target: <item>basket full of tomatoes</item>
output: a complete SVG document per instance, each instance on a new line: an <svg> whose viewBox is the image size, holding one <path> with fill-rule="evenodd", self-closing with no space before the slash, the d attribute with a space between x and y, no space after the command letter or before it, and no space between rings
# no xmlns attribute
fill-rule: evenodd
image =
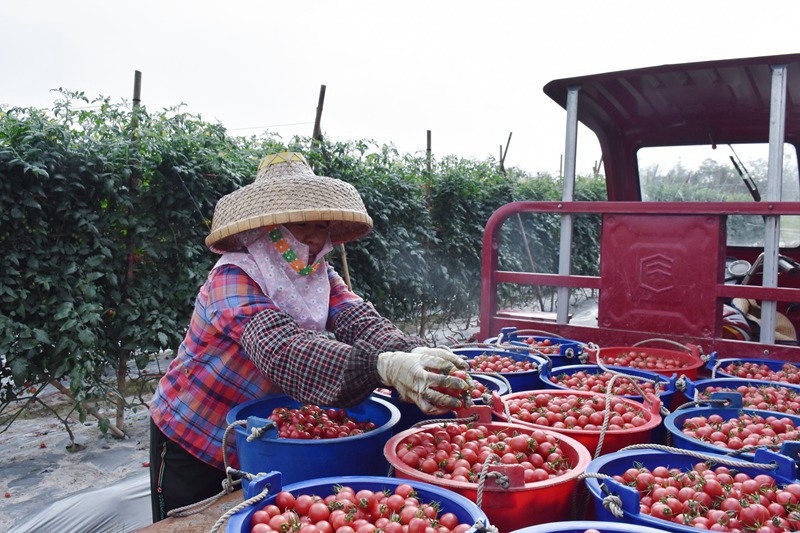
<svg viewBox="0 0 800 533"><path fill-rule="evenodd" d="M514 327L506 327L501 329L500 334L495 337L488 338L483 342L501 347L508 346L527 346L534 349L533 354L541 353L549 357L553 367L567 365L580 364L585 358L585 349L588 344L577 340L564 338L546 331L534 330L518 330Z"/></svg>
<svg viewBox="0 0 800 533"><path fill-rule="evenodd" d="M261 533L294 531L308 533L353 533L357 531L381 531L385 533L422 533L433 528L439 533L459 533L476 532L476 526L486 527L490 524L485 513L467 498L430 484L419 482L409 483L404 480L381 476L346 476L318 478L283 486L280 472L271 472L252 481L245 490L245 497L249 499L268 489L268 497L230 517L226 529L227 533Z"/></svg>
<svg viewBox="0 0 800 533"><path fill-rule="evenodd" d="M676 389L677 375L667 377L651 371L622 367L609 367L603 368L597 365L570 365L560 367L544 368L541 373L541 379L547 387L565 390L578 390L605 393L609 385L612 387L612 394L642 402L647 394L659 397L665 406L671 406Z"/></svg>
<svg viewBox="0 0 800 533"><path fill-rule="evenodd" d="M231 464L250 474L262 472L280 471L286 484L319 477L339 475L385 475L389 466L383 455L383 446L391 436L400 416L398 409L389 402L372 396L359 405L344 409L302 404L285 395L275 395L239 404L227 414L228 425L245 420L246 426L234 425L236 443L235 452L230 459ZM260 434L252 439L254 430Z"/></svg>
<svg viewBox="0 0 800 533"><path fill-rule="evenodd" d="M599 360L604 366L620 366L651 371L668 377L677 373L692 379L697 379L699 370L705 363L698 346L691 344L683 345L662 339L651 339L631 346L611 347L588 347L587 351L590 363L597 364ZM678 350L642 346L646 343L654 341L669 342L682 348Z"/></svg>
<svg viewBox="0 0 800 533"><path fill-rule="evenodd" d="M713 392L731 392L741 394L743 408L777 412L800 416L800 385L794 385L786 383L733 378L712 378L694 381L690 380L685 381L686 388L685 393L691 401L700 401L710 399Z"/></svg>
<svg viewBox="0 0 800 533"><path fill-rule="evenodd" d="M743 408L742 397L740 393L731 393L715 392L710 395L710 400L724 400L728 402L725 407L705 406L676 410L665 418L664 425L671 434L674 444L685 449L724 454L732 454L747 460L754 460L754 454L751 447L766 446L780 448L784 442L800 440L800 416L786 414L777 412Z"/></svg>
<svg viewBox="0 0 800 533"><path fill-rule="evenodd" d="M707 366L712 372L712 377L734 378L785 383L796 385L800 384L800 366L792 362L777 360L754 358L725 358L719 359L715 353L708 361Z"/></svg>
<svg viewBox="0 0 800 533"><path fill-rule="evenodd" d="M439 485L476 502L481 493L480 507L486 512L491 524L503 532L541 523L566 519L570 511L570 496L579 476L591 459L588 450L576 440L549 430L543 430L495 422L466 424L453 422L442 424L429 424L409 429L393 436L383 450L397 477Z"/></svg>
<svg viewBox="0 0 800 533"><path fill-rule="evenodd" d="M545 357L532 354L526 347L496 347L488 345L480 344L475 346L453 347L452 352L465 357L470 367L469 374L499 374L510 385L510 391L529 390L541 387L540 370L549 363Z"/></svg>
<svg viewBox="0 0 800 533"><path fill-rule="evenodd" d="M542 429L551 429L574 439L583 444L594 456L599 446L601 453L610 453L632 444L650 443L653 429L658 428L662 421L660 410L661 404L657 397L649 397L644 403L618 396L586 391L544 389L513 393L495 399L492 409L495 416L502 421Z"/></svg>
<svg viewBox="0 0 800 533"><path fill-rule="evenodd" d="M699 530L754 532L769 531L797 531L800 527L800 515L796 510L800 495L800 485L796 478L796 465L789 457L763 449L757 451L754 464L717 454L688 455L679 450L636 449L624 450L593 459L586 471L593 476L585 482L591 494L597 519L653 527L662 531L691 533Z"/></svg>

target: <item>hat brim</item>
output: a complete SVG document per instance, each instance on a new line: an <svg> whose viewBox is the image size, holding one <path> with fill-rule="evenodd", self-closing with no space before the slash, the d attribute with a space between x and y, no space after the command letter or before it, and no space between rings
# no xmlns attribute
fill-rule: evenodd
<svg viewBox="0 0 800 533"><path fill-rule="evenodd" d="M289 223L298 223L320 221L330 221L329 233L332 244L338 244L356 240L368 234L372 228L372 218L362 212L337 210L298 210L276 214L254 216L229 224L214 231L206 237L205 244L213 251L220 253L232 251L240 251L242 247L235 236L242 232L255 229Z"/></svg>

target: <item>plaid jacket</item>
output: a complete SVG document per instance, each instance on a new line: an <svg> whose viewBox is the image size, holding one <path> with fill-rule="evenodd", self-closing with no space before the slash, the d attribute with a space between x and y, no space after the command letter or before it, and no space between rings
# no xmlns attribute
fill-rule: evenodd
<svg viewBox="0 0 800 533"><path fill-rule="evenodd" d="M226 265L212 270L199 292L187 333L177 355L160 381L150 405L150 415L163 433L202 461L223 469L222 440L227 426L226 415L236 405L271 394L284 393L303 403L345 407L363 402L380 383L376 369L377 355L384 351L407 351L424 342L405 335L349 289L332 267L327 266L331 289L327 329L334 338L300 328L289 315L281 311L239 267ZM238 467L232 434L228 440L228 465Z"/></svg>

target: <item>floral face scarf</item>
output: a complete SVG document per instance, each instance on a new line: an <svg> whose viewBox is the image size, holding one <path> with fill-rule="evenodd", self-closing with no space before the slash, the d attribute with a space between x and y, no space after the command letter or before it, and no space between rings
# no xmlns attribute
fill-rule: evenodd
<svg viewBox="0 0 800 533"><path fill-rule="evenodd" d="M302 328L320 332L325 331L330 297L330 288L324 256L333 249L329 238L317 257L307 264L303 259L308 257L308 246L298 241L284 226L280 225L273 228L252 230L241 234L240 240L248 252L225 252L214 267L229 264L242 268L259 286L266 295L283 311L292 316Z"/></svg>

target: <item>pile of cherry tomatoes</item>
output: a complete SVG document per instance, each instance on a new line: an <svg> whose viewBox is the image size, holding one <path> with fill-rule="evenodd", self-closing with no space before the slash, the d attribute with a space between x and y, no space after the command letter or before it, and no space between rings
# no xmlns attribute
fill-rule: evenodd
<svg viewBox="0 0 800 533"><path fill-rule="evenodd" d="M298 408L280 407L274 409L268 418L276 423L279 438L298 439L331 439L347 437L361 434L376 429L377 425L369 421L358 421L349 416L344 409L326 409L313 405L304 405Z"/></svg>
<svg viewBox="0 0 800 533"><path fill-rule="evenodd" d="M600 350L600 356L603 364L613 366L623 366L633 368L658 371L684 368L690 365L689 361L681 357L660 353L656 353L631 349L633 350L622 351L618 353L604 353Z"/></svg>
<svg viewBox="0 0 800 533"><path fill-rule="evenodd" d="M734 362L726 365L720 368L725 374L739 378L780 382L795 384L800 384L800 368L792 363L784 363L780 370L776 371L766 364L762 363L748 362Z"/></svg>
<svg viewBox="0 0 800 533"><path fill-rule="evenodd" d="M523 359L519 360L507 355L489 352L474 357L469 360L470 371L479 372L492 372L503 373L524 372L539 369L536 361Z"/></svg>
<svg viewBox="0 0 800 533"><path fill-rule="evenodd" d="M407 466L436 478L476 484L486 461L496 454L501 464L518 464L524 466L524 482L528 483L546 480L564 474L572 469L566 448L553 433L531 428L522 428L491 430L484 425L448 424L442 428L426 429L410 434L397 444L396 453L399 460Z"/></svg>
<svg viewBox="0 0 800 533"><path fill-rule="evenodd" d="M596 373L581 370L570 374L566 373L554 374L548 379L553 383L570 389L602 393L606 393L608 384L614 376L612 372L603 371ZM647 393L655 395L655 387L653 383L638 380L634 382L629 378L617 376L613 384L612 394L624 396L642 396ZM659 383L659 392L665 392L664 383Z"/></svg>
<svg viewBox="0 0 800 533"><path fill-rule="evenodd" d="M713 531L742 531L764 533L787 531L796 531L800 529L800 512L797 507L800 502L800 484L794 483L781 486L774 478L767 474L750 475L721 466L714 468L703 462L695 464L692 469L684 470L659 466L651 470L642 466L633 466L622 474L614 476L614 480L638 490L640 497L640 513L680 524Z"/></svg>
<svg viewBox="0 0 800 533"><path fill-rule="evenodd" d="M301 494L296 496L290 491L279 492L272 503L254 513L251 520L251 533L287 532L308 533L373 533L378 530L387 533L425 533L430 530L439 533L464 533L474 525L461 523L455 513L443 511L439 502L422 502L410 484L400 483L393 490L377 491L366 489L357 490L349 486L334 486L328 495Z"/></svg>
<svg viewBox="0 0 800 533"><path fill-rule="evenodd" d="M682 424L681 430L683 434L719 447L735 450L750 446L758 446L779 444L786 440L799 440L800 432L796 429L793 421L785 417L770 416L764 417L758 414L740 413L738 417L727 419L716 413L708 416L696 416L685 419Z"/></svg>
<svg viewBox="0 0 800 533"><path fill-rule="evenodd" d="M552 394L545 392L534 392L528 396L505 399L511 418L538 425L551 427L555 429L578 429L590 431L601 431L607 404L605 395L601 394L588 395ZM609 430L631 429L646 425L648 421L643 410L636 407L636 403L613 395L609 400L611 412L608 425Z"/></svg>
<svg viewBox="0 0 800 533"><path fill-rule="evenodd" d="M544 354L548 355L559 354L561 346L560 344L553 344L551 340L546 338L541 340L538 340L533 337L527 337L523 339L523 342L533 347L538 351Z"/></svg>
<svg viewBox="0 0 800 533"><path fill-rule="evenodd" d="M800 393L796 390L786 387L766 385L742 385L735 387L724 387L709 385L695 395L697 400L710 399L712 392L737 392L742 395L743 407L760 410L766 410L792 414L800 414Z"/></svg>

